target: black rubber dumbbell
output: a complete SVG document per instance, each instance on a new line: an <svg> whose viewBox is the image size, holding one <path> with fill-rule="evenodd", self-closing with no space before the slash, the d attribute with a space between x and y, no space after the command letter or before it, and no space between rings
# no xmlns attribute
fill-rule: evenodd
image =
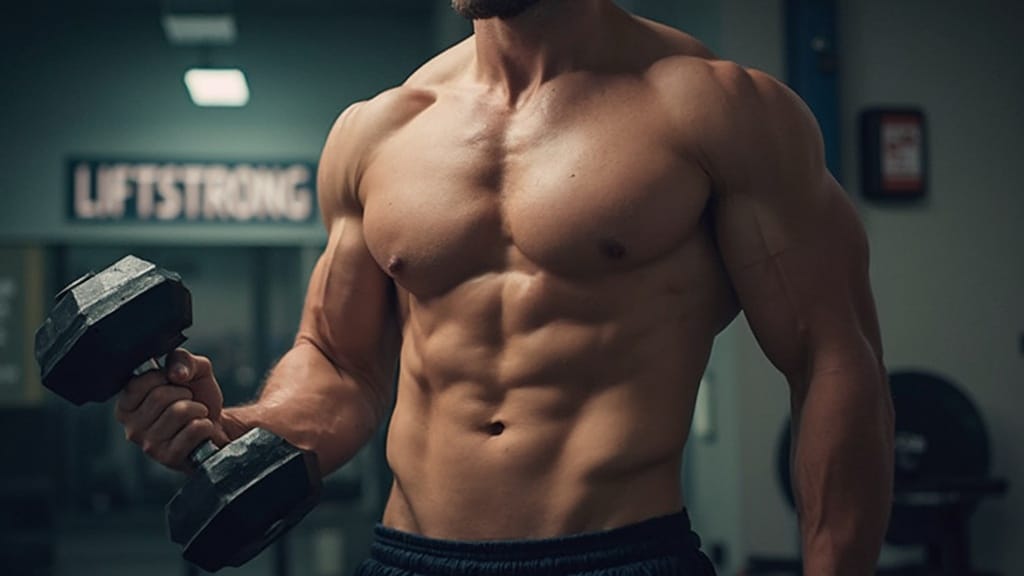
<svg viewBox="0 0 1024 576"><path fill-rule="evenodd" d="M53 310L36 333L35 350L44 386L78 406L87 402L103 402L119 392L137 370L172 351L186 340L183 331L192 324L191 296L179 276L133 256L127 256L98 274L88 274L60 292ZM267 430L256 428L219 450L208 439L188 457L197 470L165 507L171 540L183 547L183 558L211 573L225 566L241 566L300 520L318 503L321 485L316 453L300 450Z"/></svg>

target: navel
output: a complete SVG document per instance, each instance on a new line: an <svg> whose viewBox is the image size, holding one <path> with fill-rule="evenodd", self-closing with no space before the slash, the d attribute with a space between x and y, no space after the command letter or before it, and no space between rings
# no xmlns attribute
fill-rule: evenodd
<svg viewBox="0 0 1024 576"><path fill-rule="evenodd" d="M492 436L498 436L502 434L505 430L505 426L503 422L499 421L495 421L488 424L486 428L487 433Z"/></svg>
<svg viewBox="0 0 1024 576"><path fill-rule="evenodd" d="M611 260L622 260L626 255L626 247L618 241L614 239L606 238L600 242L599 248L603 256Z"/></svg>
<svg viewBox="0 0 1024 576"><path fill-rule="evenodd" d="M395 275L401 273L405 266L405 261L397 256L392 256L389 261L387 265L387 270L391 275Z"/></svg>

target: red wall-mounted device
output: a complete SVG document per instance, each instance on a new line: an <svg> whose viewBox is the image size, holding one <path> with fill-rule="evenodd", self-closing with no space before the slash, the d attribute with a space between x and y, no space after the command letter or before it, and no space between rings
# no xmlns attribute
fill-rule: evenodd
<svg viewBox="0 0 1024 576"><path fill-rule="evenodd" d="M928 181L928 162L925 114L918 108L870 108L862 111L860 116L861 132L861 176L863 193L867 198L881 200L921 200L927 195Z"/></svg>

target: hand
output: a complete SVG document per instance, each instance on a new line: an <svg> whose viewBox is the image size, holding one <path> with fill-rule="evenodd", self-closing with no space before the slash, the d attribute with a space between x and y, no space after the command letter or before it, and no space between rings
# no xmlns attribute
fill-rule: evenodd
<svg viewBox="0 0 1024 576"><path fill-rule="evenodd" d="M161 370L152 370L131 379L119 395L115 410L116 419L124 426L127 439L140 446L145 454L160 463L175 470L186 471L192 468L187 456L203 441L209 439L219 446L225 445L229 440L222 421L223 396L214 376L211 363L207 358L193 355L186 350L178 349L167 356L166 367Z"/></svg>

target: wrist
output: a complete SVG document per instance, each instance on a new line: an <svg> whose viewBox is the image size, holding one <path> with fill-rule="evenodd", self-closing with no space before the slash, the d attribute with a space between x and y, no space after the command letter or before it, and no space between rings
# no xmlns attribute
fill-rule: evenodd
<svg viewBox="0 0 1024 576"><path fill-rule="evenodd" d="M223 409L220 416L219 423L229 440L233 441L251 430L259 426L258 421L258 408L254 405L243 405Z"/></svg>

